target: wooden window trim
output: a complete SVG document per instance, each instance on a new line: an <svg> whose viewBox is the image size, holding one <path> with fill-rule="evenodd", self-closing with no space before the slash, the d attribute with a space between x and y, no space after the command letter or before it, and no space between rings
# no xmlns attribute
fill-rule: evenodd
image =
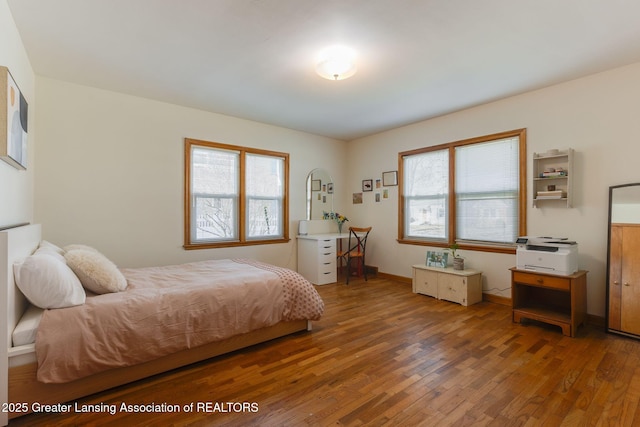
<svg viewBox="0 0 640 427"><path fill-rule="evenodd" d="M185 172L184 181L184 242L183 246L184 250L204 249L245 246L286 243L290 241L289 234L289 154L281 152L246 147L194 139L185 138L184 153L184 168ZM234 241L212 242L195 243L191 242L191 153L193 146L237 151L240 153L239 160L239 166L240 172L239 183L238 232L238 240ZM245 184L245 165L246 154L253 154L284 158L284 177L283 214L283 237L272 239L247 239L245 216L246 209Z"/></svg>
<svg viewBox="0 0 640 427"><path fill-rule="evenodd" d="M402 244L447 248L455 242L456 234L456 222L455 163L455 148L461 146L487 142L494 140L519 137L519 198L518 202L519 228L519 235L523 236L527 234L527 214L526 203L527 199L526 142L526 128L513 130L456 141L448 143L406 151L398 153L398 183L399 187L398 208L399 215L398 228L398 242ZM408 156L434 151L445 150L449 151L449 208L448 242L441 242L410 239L404 238L404 228L405 216L404 207L405 201L403 192L404 182L403 159ZM515 245L486 244L474 244L464 243L459 245L459 249L488 252L515 254L516 249Z"/></svg>

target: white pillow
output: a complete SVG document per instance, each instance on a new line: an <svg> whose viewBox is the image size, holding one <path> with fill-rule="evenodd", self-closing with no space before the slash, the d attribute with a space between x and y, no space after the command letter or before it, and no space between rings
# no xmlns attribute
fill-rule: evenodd
<svg viewBox="0 0 640 427"><path fill-rule="evenodd" d="M15 281L18 287L29 301L35 306L46 309L53 308L61 308L84 304L86 295L78 278L66 264L55 257L47 254L35 254L28 257L22 262L14 263L14 271Z"/></svg>
<svg viewBox="0 0 640 427"><path fill-rule="evenodd" d="M55 252L61 255L64 254L64 250L58 246L48 241L44 240L42 240L39 245L39 246L38 250L43 249L50 250Z"/></svg>
<svg viewBox="0 0 640 427"><path fill-rule="evenodd" d="M53 244L46 241L42 241L39 246L33 254L44 254L53 256L62 262L66 264L63 255L65 251Z"/></svg>
<svg viewBox="0 0 640 427"><path fill-rule="evenodd" d="M72 249L64 254L67 264L77 276L84 287L89 290L97 294L101 294L126 290L127 284L126 279L115 264L98 251L87 249Z"/></svg>

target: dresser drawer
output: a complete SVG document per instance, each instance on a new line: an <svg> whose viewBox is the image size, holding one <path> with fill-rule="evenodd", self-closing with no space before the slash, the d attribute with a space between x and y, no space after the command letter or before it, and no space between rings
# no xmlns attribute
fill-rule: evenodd
<svg viewBox="0 0 640 427"><path fill-rule="evenodd" d="M332 255L334 258L336 255L336 247L335 240L320 240L317 242L318 248L318 254L321 256L325 256Z"/></svg>
<svg viewBox="0 0 640 427"><path fill-rule="evenodd" d="M548 288L561 290L570 291L571 282L570 278L557 277L551 276L541 275L533 273L529 273L513 272L513 279L514 283L530 284L535 286Z"/></svg>

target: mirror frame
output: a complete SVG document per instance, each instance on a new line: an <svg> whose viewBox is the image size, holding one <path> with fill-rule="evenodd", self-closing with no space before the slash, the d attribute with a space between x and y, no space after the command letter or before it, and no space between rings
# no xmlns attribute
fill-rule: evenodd
<svg viewBox="0 0 640 427"><path fill-rule="evenodd" d="M605 329L607 332L625 335L624 332L609 328L610 323L609 319L610 313L610 288L611 266L611 245L612 229L614 190L619 189L633 187L640 187L640 183L629 183L627 184L623 184L611 186L609 188L608 220L607 239L606 277L605 284L605 289L606 293L605 300Z"/></svg>
<svg viewBox="0 0 640 427"><path fill-rule="evenodd" d="M323 219L321 218L311 218L313 201L312 198L313 193L312 188L312 179L313 175L321 172L325 174L328 178L327 184L333 184L333 180L331 176L328 171L322 168L315 168L309 172L306 182L306 220L317 219ZM327 194L330 198L328 205L329 211L333 211L333 191Z"/></svg>

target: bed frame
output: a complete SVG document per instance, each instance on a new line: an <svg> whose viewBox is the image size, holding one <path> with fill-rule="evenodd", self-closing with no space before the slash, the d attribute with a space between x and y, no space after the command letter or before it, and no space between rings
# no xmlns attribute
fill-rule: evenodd
<svg viewBox="0 0 640 427"><path fill-rule="evenodd" d="M160 373L253 345L301 331L311 330L311 322L307 320L291 322L281 322L276 325L169 355L155 360L129 367L113 369L70 382L61 384L44 384L36 380L37 365L33 360L34 344L12 348L11 337L12 332L26 308L28 303L15 284L13 276L13 263L31 254L38 246L41 240L41 225L35 224L0 231L0 308L0 314L6 308L7 317L0 316L0 404L22 402L32 403L51 404L66 402ZM12 412L8 413L0 411L0 426L8 425L8 420L27 414Z"/></svg>

